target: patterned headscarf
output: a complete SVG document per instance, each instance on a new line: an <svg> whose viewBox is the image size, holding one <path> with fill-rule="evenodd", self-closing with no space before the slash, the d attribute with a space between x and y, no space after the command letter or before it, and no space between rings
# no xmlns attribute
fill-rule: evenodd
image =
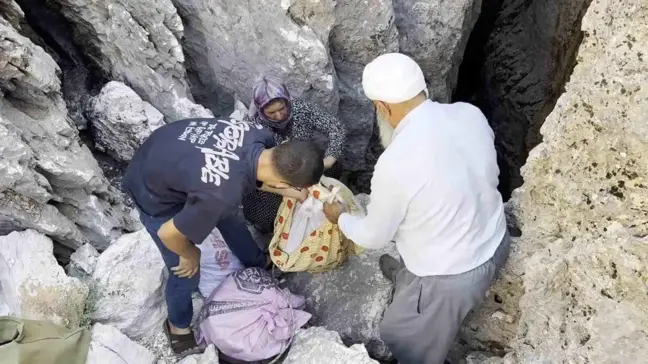
<svg viewBox="0 0 648 364"><path fill-rule="evenodd" d="M264 76L253 86L253 99L250 104L249 113L250 117L254 118L257 117L269 123L273 128L280 129L285 129L288 125L291 118L291 97L286 87L279 78L271 76ZM282 99L286 101L286 106L288 109L288 114L284 120L277 121L267 118L262 109L275 99Z"/></svg>

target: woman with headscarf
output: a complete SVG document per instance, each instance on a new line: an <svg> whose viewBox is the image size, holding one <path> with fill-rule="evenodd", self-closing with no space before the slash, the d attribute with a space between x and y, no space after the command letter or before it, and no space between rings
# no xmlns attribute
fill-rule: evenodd
<svg viewBox="0 0 648 364"><path fill-rule="evenodd" d="M248 118L253 122L260 124L273 132L277 144L293 139L306 140L313 140L317 132L328 137L328 143L324 160L325 174L336 178L341 169L338 161L341 157L346 140L347 132L346 126L337 118L305 100L298 98L291 98L290 94L284 83L278 78L270 76L265 76L253 87L253 98L249 109ZM283 196L262 191L254 191L242 199L243 211L247 220L263 233L273 232L275 218Z"/></svg>

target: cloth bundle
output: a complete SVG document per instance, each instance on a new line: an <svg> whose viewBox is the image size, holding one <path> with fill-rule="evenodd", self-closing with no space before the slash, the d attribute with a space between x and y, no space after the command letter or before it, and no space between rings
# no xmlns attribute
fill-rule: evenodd
<svg viewBox="0 0 648 364"><path fill-rule="evenodd" d="M269 250L273 261L282 271L289 272L307 271L313 273L320 273L337 267L344 262L347 256L360 253L362 249L344 236L337 225L330 223L326 218L323 211L323 204L335 201L342 203L350 214L364 214L364 210L355 199L352 192L342 183L332 178L322 177L319 184L309 188L309 196L303 203L299 203L296 199L284 198L275 221L275 232L269 246Z"/></svg>
<svg viewBox="0 0 648 364"><path fill-rule="evenodd" d="M240 261L231 251L227 245L218 229L216 227L205 240L200 244L196 245L201 251L199 292L205 297L208 297L230 274L245 267Z"/></svg>
<svg viewBox="0 0 648 364"><path fill-rule="evenodd" d="M223 353L232 358L245 361L257 361L267 359L280 354L289 346L295 332L309 321L311 315L301 309L305 307L305 299L301 296L294 295L287 289L281 289L276 280L269 272L257 267L237 271L229 276L221 285L217 287L203 305L198 321L199 325L196 335L199 343L213 344Z"/></svg>
<svg viewBox="0 0 648 364"><path fill-rule="evenodd" d="M59 364L85 364L87 358L92 334L86 330L79 328L71 329L45 321L37 321L13 317L1 316L0 321L0 362L15 364L42 364L46 363Z"/></svg>

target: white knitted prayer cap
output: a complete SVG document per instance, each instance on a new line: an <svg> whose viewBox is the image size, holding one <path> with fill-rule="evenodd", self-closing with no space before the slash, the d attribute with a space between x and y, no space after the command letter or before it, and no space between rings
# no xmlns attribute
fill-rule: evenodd
<svg viewBox="0 0 648 364"><path fill-rule="evenodd" d="M365 66L363 73L362 80L363 89L365 94L370 100L377 101L381 101L394 104L404 102L414 98L422 91L428 92L423 73L420 67L412 58L400 53L387 53L378 57Z"/></svg>

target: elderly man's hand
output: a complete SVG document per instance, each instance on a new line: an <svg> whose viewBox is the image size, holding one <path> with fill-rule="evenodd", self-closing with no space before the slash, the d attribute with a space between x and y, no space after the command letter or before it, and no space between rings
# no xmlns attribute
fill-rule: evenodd
<svg viewBox="0 0 648 364"><path fill-rule="evenodd" d="M338 221L340 216L344 211L343 207L339 202L335 202L333 203L325 203L323 207L323 211L325 215L330 222L334 224L338 224Z"/></svg>

